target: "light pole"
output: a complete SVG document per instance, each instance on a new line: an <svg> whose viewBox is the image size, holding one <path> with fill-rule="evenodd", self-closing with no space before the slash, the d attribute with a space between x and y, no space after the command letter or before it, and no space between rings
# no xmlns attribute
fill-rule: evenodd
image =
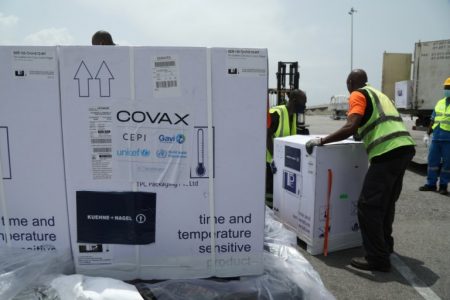
<svg viewBox="0 0 450 300"><path fill-rule="evenodd" d="M352 7L348 13L351 17L351 47L350 64L351 67L350 70L351 72L353 69L353 14L357 12L357 10L356 10Z"/></svg>

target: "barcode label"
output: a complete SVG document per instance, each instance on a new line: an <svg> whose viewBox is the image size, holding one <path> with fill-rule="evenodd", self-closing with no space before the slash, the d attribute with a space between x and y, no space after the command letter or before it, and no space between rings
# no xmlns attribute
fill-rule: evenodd
<svg viewBox="0 0 450 300"><path fill-rule="evenodd" d="M159 88L170 88L177 87L177 81L175 80L170 80L168 81L157 81L156 83L156 87Z"/></svg>
<svg viewBox="0 0 450 300"><path fill-rule="evenodd" d="M158 61L154 63L155 67L174 67L175 65L175 61Z"/></svg>
<svg viewBox="0 0 450 300"><path fill-rule="evenodd" d="M109 153L113 150L112 149L111 147L104 147L100 148L93 148L93 152L96 153L105 153L103 152Z"/></svg>
<svg viewBox="0 0 450 300"><path fill-rule="evenodd" d="M179 68L179 61L177 55L161 55L153 58L152 65L153 93L156 98L163 97L177 97L181 96L179 86L182 85L182 80L180 83Z"/></svg>
<svg viewBox="0 0 450 300"><path fill-rule="evenodd" d="M54 71L46 71L34 70L30 70L29 73L31 75L54 75Z"/></svg>
<svg viewBox="0 0 450 300"><path fill-rule="evenodd" d="M91 138L91 143L94 144L110 143L112 142L111 138L93 138L92 140Z"/></svg>
<svg viewBox="0 0 450 300"><path fill-rule="evenodd" d="M247 73L261 73L261 74L265 73L265 69L249 68L244 68L243 67L242 72Z"/></svg>

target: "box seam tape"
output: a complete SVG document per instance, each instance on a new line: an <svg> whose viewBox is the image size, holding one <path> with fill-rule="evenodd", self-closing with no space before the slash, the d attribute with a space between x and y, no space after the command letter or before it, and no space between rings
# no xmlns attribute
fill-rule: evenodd
<svg viewBox="0 0 450 300"><path fill-rule="evenodd" d="M130 83L130 99L133 105L134 104L135 104L136 99L135 94L135 68L134 51L133 47L129 47L129 64L130 68L129 71L130 77L129 75L130 80L129 85ZM130 163L129 166L129 181L133 192L137 192L137 184L134 180L133 172L132 163ZM135 245L135 270L140 273L140 247L139 245ZM136 127L136 131L138 130ZM131 143L131 141L128 142Z"/></svg>
<svg viewBox="0 0 450 300"><path fill-rule="evenodd" d="M212 109L212 81L211 58L211 49L207 47L206 51L207 59L206 69L207 85L207 113L208 117L207 121L208 129L208 174L209 172L208 189L210 216L211 220L215 220L214 184L213 163L213 142ZM212 274L216 274L215 257L216 257L215 252L216 237L215 236L215 221L210 222L211 238L211 258Z"/></svg>
<svg viewBox="0 0 450 300"><path fill-rule="evenodd" d="M1 208L3 212L5 233L6 236L5 241L7 247L11 247L11 243L9 241L10 233L9 220L8 211L7 213L6 199L4 189L4 184L2 166L1 159L0 161L0 200ZM0 152L0 156L1 158L1 154Z"/></svg>

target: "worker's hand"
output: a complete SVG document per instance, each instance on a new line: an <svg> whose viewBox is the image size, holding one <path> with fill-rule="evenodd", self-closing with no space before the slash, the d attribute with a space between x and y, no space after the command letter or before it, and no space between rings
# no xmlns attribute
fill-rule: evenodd
<svg viewBox="0 0 450 300"><path fill-rule="evenodd" d="M270 169L271 167L272 174L274 174L278 171L277 170L274 160L272 160L270 164Z"/></svg>
<svg viewBox="0 0 450 300"><path fill-rule="evenodd" d="M360 135L357 133L356 132L353 136L353 139L356 141L361 141L362 140Z"/></svg>
<svg viewBox="0 0 450 300"><path fill-rule="evenodd" d="M429 127L427 130L427 134L430 135L431 135L433 131L432 127Z"/></svg>
<svg viewBox="0 0 450 300"><path fill-rule="evenodd" d="M322 145L322 141L321 138L315 138L308 141L305 146L308 154L312 154L314 146L320 146Z"/></svg>

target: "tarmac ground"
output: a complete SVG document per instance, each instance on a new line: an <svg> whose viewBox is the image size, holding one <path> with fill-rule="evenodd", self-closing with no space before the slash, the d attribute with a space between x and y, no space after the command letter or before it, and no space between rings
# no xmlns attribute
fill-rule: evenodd
<svg viewBox="0 0 450 300"><path fill-rule="evenodd" d="M298 246L299 250L319 274L326 288L338 299L406 299L410 300L419 299L450 299L450 196L445 196L435 192L419 192L418 188L426 182L426 159L427 149L423 140L424 132L412 131L413 120L408 117L404 117L405 124L417 142L416 155L404 177L402 193L397 203L393 235L395 240L394 253L391 257L392 269L389 273L361 271L350 266L351 257L363 256L363 251L361 247L343 250L329 253L326 257L322 255L313 256ZM311 134L329 134L345 124L345 120L333 120L327 115L310 115L305 117Z"/></svg>

